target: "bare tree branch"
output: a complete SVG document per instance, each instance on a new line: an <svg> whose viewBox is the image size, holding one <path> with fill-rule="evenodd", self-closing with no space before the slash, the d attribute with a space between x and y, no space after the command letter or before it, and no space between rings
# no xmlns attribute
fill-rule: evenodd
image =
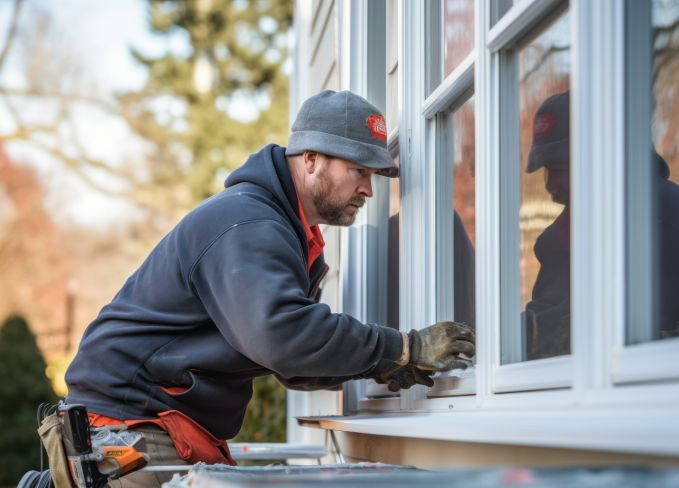
<svg viewBox="0 0 679 488"><path fill-rule="evenodd" d="M520 82L523 83L531 76L538 71L551 55L561 52L568 51L570 48L570 46L556 46L552 45L545 51L542 54L535 64L532 69L528 70L521 78Z"/></svg>
<svg viewBox="0 0 679 488"><path fill-rule="evenodd" d="M12 19L10 24L2 51L0 53L0 70L10 50L16 35L16 31L18 26L18 20L23 0L15 0L14 5L14 9Z"/></svg>
<svg viewBox="0 0 679 488"><path fill-rule="evenodd" d="M14 122L19 129L19 130L23 130L24 126L21 119L19 114L15 107L13 106L8 96L6 96L6 92L4 88L0 85L0 94L3 101L4 102L11 117Z"/></svg>
<svg viewBox="0 0 679 488"><path fill-rule="evenodd" d="M668 62L672 62L675 58L674 57L679 51L679 47L673 45L672 40L675 34L679 33L679 18L671 24L664 26L655 27L653 32L654 42L654 46L659 37L669 36L669 41L662 47L654 48L654 60L655 60L653 68L652 81L655 85L659 72L665 67Z"/></svg>
<svg viewBox="0 0 679 488"><path fill-rule="evenodd" d="M8 96L27 97L35 97L51 99L64 102L75 103L81 103L90 104L116 115L121 115L120 110L114 105L100 98L74 93L50 92L41 90L34 88L7 88L0 87L1 91Z"/></svg>
<svg viewBox="0 0 679 488"><path fill-rule="evenodd" d="M654 38L657 38L665 34L671 34L679 28L679 18L671 24L663 26L654 27Z"/></svg>

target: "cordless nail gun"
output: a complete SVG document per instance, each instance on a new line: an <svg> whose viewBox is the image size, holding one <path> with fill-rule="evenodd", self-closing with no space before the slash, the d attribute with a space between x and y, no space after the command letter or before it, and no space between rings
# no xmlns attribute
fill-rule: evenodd
<svg viewBox="0 0 679 488"><path fill-rule="evenodd" d="M76 485L80 488L102 488L106 486L109 480L116 479L142 467L146 465L149 460L143 434L138 432L128 432L125 425L111 427L95 428L90 427L86 408L82 405L69 405L61 403L57 409L63 421L62 437L71 475Z"/></svg>

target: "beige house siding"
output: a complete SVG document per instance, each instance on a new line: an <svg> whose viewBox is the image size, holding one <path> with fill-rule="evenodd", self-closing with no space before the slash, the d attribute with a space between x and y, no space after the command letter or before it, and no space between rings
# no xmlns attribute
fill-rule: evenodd
<svg viewBox="0 0 679 488"><path fill-rule="evenodd" d="M308 39L311 47L308 63L310 76L310 95L326 89L339 90L339 80L337 66L337 21L335 9L335 2L331 0L318 0L312 2L313 10L312 16L313 20L311 25Z"/></svg>

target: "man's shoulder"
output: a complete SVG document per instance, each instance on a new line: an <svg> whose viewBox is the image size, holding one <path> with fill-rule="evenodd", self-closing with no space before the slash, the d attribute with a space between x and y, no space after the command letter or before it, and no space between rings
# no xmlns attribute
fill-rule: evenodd
<svg viewBox="0 0 679 488"><path fill-rule="evenodd" d="M274 220L283 223L287 220L283 210L272 193L263 188L253 184L243 183L228 188L209 198L193 209L181 222L179 227L189 229L193 231L197 229L209 229L210 233L219 233L237 224L255 220Z"/></svg>

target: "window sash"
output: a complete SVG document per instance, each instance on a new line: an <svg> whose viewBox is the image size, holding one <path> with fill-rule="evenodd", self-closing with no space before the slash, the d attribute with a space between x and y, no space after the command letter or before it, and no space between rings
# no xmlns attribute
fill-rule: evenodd
<svg viewBox="0 0 679 488"><path fill-rule="evenodd" d="M490 29L486 41L486 47L493 53L511 48L528 33L535 29L536 25L540 23L547 17L553 14L555 10L563 9L567 4L566 0L523 0L510 8Z"/></svg>
<svg viewBox="0 0 679 488"><path fill-rule="evenodd" d="M631 345L615 349L613 354L612 377L613 382L620 383L677 379L679 375L679 363L677 359L679 355L679 337L635 345Z"/></svg>
<svg viewBox="0 0 679 488"><path fill-rule="evenodd" d="M448 110L453 110L458 107L468 99L473 91L474 75L474 63L476 56L475 51L473 50L445 79L429 96L423 103L422 112L422 116L427 119L433 118L438 114Z"/></svg>
<svg viewBox="0 0 679 488"><path fill-rule="evenodd" d="M495 334L499 338L491 343L493 367L492 392L505 392L569 387L574 380L571 355L530 361L525 361L525 332L521 322L521 309L519 295L521 284L519 263L520 249L520 237L519 220L521 200L521 189L519 155L519 132L518 128L519 112L518 52L515 47L519 38L523 39L532 31L538 32L545 21L560 15L568 4L567 2L545 2L538 7L535 2L525 1L513 7L490 31L512 33L503 37L502 49L492 55L493 63L496 68L493 82L497 83L497 101L499 112L496 143L499 150L499 203L498 207L500 235L497 251L499 255L500 295L500 319ZM571 181L572 199L575 199L575 184ZM573 35L573 21L571 17L571 50ZM573 320L571 320L571 333L573 333Z"/></svg>
<svg viewBox="0 0 679 488"><path fill-rule="evenodd" d="M570 387L572 379L572 358L568 355L516 363L496 366L493 387L493 391L497 393Z"/></svg>

